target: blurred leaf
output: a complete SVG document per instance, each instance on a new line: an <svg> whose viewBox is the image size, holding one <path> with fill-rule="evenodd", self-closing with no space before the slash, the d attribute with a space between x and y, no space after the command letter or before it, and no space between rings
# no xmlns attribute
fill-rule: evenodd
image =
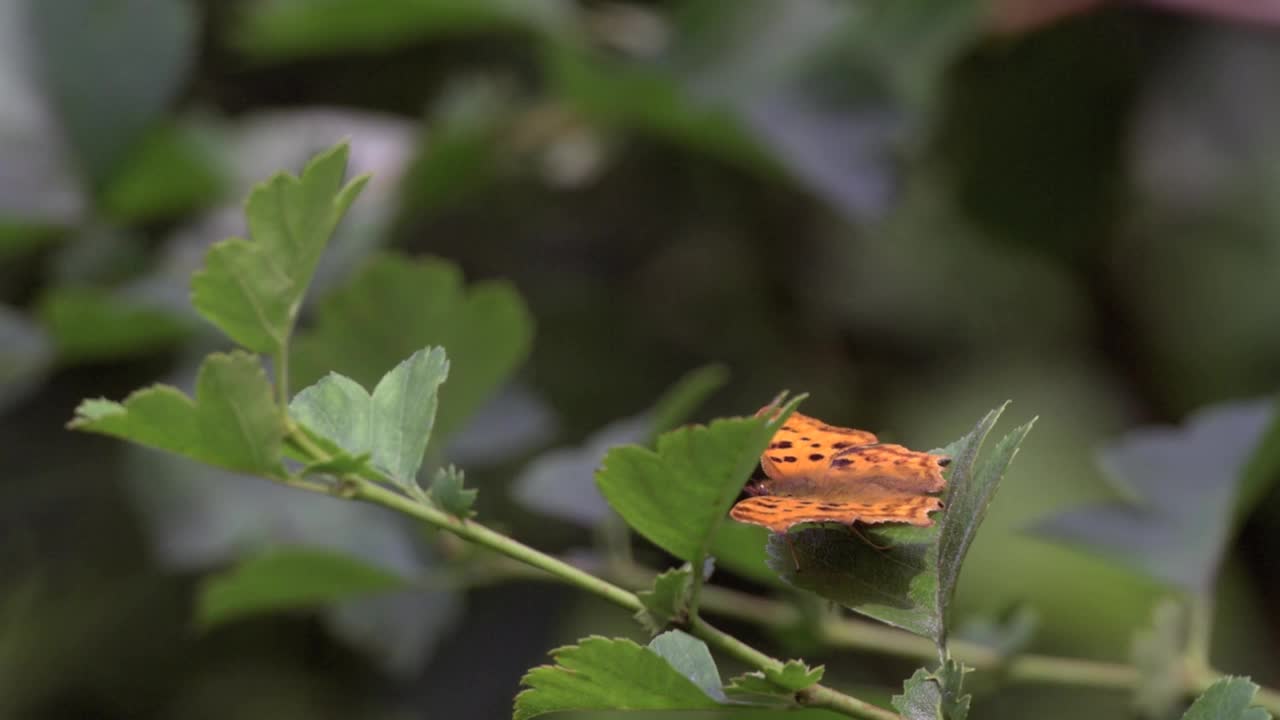
<svg viewBox="0 0 1280 720"><path fill-rule="evenodd" d="M39 383L51 367L54 355L52 343L44 331L19 312L0 304L0 412L26 395L35 391Z"/></svg>
<svg viewBox="0 0 1280 720"><path fill-rule="evenodd" d="M706 680L707 675L692 666L684 672L677 669L663 656L630 640L589 637L580 641L578 645L564 647L551 651L557 665L535 667L524 676L521 684L527 687L515 699L514 719L520 720L562 710L713 709L721 704L706 692L690 674Z"/></svg>
<svg viewBox="0 0 1280 720"><path fill-rule="evenodd" d="M556 91L576 110L595 122L627 129L639 129L737 164L755 168L771 168L772 164L730 109L707 100L698 98L680 86L679 79L669 70L657 65L623 61L588 54L581 50L559 45L548 49L547 63Z"/></svg>
<svg viewBox="0 0 1280 720"><path fill-rule="evenodd" d="M1158 720L1170 717L1183 699L1184 652L1186 648L1189 617L1185 604L1167 597L1155 606L1150 627L1139 628L1134 634L1131 652L1131 663L1140 675L1140 682L1135 683L1134 708L1140 717Z"/></svg>
<svg viewBox="0 0 1280 720"><path fill-rule="evenodd" d="M1023 651L1033 640L1040 621L1039 614L1033 606L1021 603L998 613L993 612L967 617L962 624L948 633L950 639L960 639L979 644L994 651L1004 664Z"/></svg>
<svg viewBox="0 0 1280 720"><path fill-rule="evenodd" d="M692 587L693 573L690 565L686 563L683 567L670 569L658 575L655 579L652 589L638 591L636 594L644 608L637 613L637 618L646 629L653 633L659 633L674 621L685 617L688 607L689 594Z"/></svg>
<svg viewBox="0 0 1280 720"><path fill-rule="evenodd" d="M948 660L937 672L930 672L922 668L917 670L904 684L904 693L893 697L892 704L907 720L966 720L972 696L962 693L963 677L969 669L953 660Z"/></svg>
<svg viewBox="0 0 1280 720"><path fill-rule="evenodd" d="M493 32L516 29L551 33L565 31L573 18L573 6L564 0L271 0L256 3L245 11L237 36L237 44L250 55L280 59L355 50L384 50L418 42L431 37L466 32Z"/></svg>
<svg viewBox="0 0 1280 720"><path fill-rule="evenodd" d="M511 89L502 84L482 78L459 81L444 90L443 96L434 106L427 120L428 133L419 145L419 153L409 168L404 181L405 192L416 205L436 211L452 206L489 185L498 175L507 145L502 136L519 112Z"/></svg>
<svg viewBox="0 0 1280 720"><path fill-rule="evenodd" d="M719 419L706 426L691 426L669 432L659 437L656 452L634 445L615 448L608 453L596 477L597 485L612 507L639 533L660 547L685 561L698 562L708 552L712 537L748 478L770 438L803 397L792 399L774 419L762 417Z"/></svg>
<svg viewBox="0 0 1280 720"><path fill-rule="evenodd" d="M173 386L157 385L133 392L122 404L100 399L82 401L69 428L114 436L146 446L171 452L228 470L275 477L284 476L281 460L285 423L273 401L272 388L257 356L237 351L230 354L214 353L206 358L198 373L194 401Z"/></svg>
<svg viewBox="0 0 1280 720"><path fill-rule="evenodd" d="M593 528L612 515L593 478L608 450L615 446L627 444L652 444L657 435L673 428L685 421L706 398L727 380L727 371L720 365L707 365L685 374L661 395L651 409L641 414L612 422L591 435L581 446L555 449L542 453L526 465L513 484L513 495L524 505L543 514Z"/></svg>
<svg viewBox="0 0 1280 720"><path fill-rule="evenodd" d="M218 154L226 150L199 129L190 125L170 123L151 129L122 161L101 192L100 204L104 215L119 223L135 223L174 216L210 205L219 201L229 182L228 169Z"/></svg>
<svg viewBox="0 0 1280 720"><path fill-rule="evenodd" d="M1244 468L1237 498L1233 527L1245 521L1247 515L1256 507L1280 476L1280 414L1274 413Z"/></svg>
<svg viewBox="0 0 1280 720"><path fill-rule="evenodd" d="M580 446L556 448L540 454L524 466L512 485L513 496L525 507L544 515L586 527L594 527L611 517L612 511L594 482L594 474L610 450L621 445L644 443L650 439L652 426L648 413L613 421L591 435Z"/></svg>
<svg viewBox="0 0 1280 720"><path fill-rule="evenodd" d="M56 344L60 360L65 364L135 356L171 346L191 335L195 328L191 318L132 298L122 293L91 287L55 286L48 289L39 299L37 313Z"/></svg>
<svg viewBox="0 0 1280 720"><path fill-rule="evenodd" d="M57 108L61 123L94 185L100 184L115 170L147 128L164 112L183 86L197 48L200 20L193 3L183 0L42 0L25 4L45 89Z"/></svg>
<svg viewBox="0 0 1280 720"><path fill-rule="evenodd" d="M342 186L349 149L344 142L313 158L299 177L282 172L256 187L247 201L246 213L252 241L233 237L215 244L206 257L206 265L192 277L192 303L201 314L244 348L268 355L285 349L304 294L331 234L368 179L365 175Z"/></svg>
<svg viewBox="0 0 1280 720"><path fill-rule="evenodd" d="M72 225L84 216L87 203L73 154L53 110L33 62L36 40L31 34L26 2L2 2L0 8L0 120L0 197L0 260L31 250L56 237L61 229Z"/></svg>
<svg viewBox="0 0 1280 720"><path fill-rule="evenodd" d="M436 564L430 548L417 542L419 530L408 520L383 508L310 493L197 464L176 456L154 453L135 446L127 455L127 485L150 542L150 551L164 569L186 575L205 572L212 566L228 566L273 548L300 546L351 557L399 578L422 580ZM439 643L456 626L462 598L454 589L436 584L417 584L411 589L348 598L330 604L320 611L326 628L346 645L364 652L386 670L403 677L414 677Z"/></svg>
<svg viewBox="0 0 1280 720"><path fill-rule="evenodd" d="M651 420L653 438L669 431L684 423L715 392L728 382L729 372L725 366L713 364L703 366L689 372L680 378L660 396L648 413Z"/></svg>
<svg viewBox="0 0 1280 720"><path fill-rule="evenodd" d="M931 527L896 526L862 530L878 544L888 542L888 549L879 549L846 529L815 528L769 537L769 563L790 585L809 590L868 616L941 642L945 637L948 612L960 566L1001 478L1035 420L1011 431L979 465L978 454L984 440L1003 410L1004 405L988 413L969 434L939 452L954 458L947 471L948 483L944 510Z"/></svg>
<svg viewBox="0 0 1280 720"><path fill-rule="evenodd" d="M209 578L201 585L197 611L199 622L207 628L249 615L271 612L283 609L315 606L358 595L384 592L401 589L409 585L407 580L353 557L331 551L300 547L275 549L247 559L229 571Z"/></svg>
<svg viewBox="0 0 1280 720"><path fill-rule="evenodd" d="M299 382L307 383L333 369L368 387L402 358L426 346L442 346L451 360L451 379L439 392L439 406L433 432L433 448L471 416L527 356L532 337L532 320L522 299L508 283L491 281L464 288L460 272L452 263L432 258L410 261L394 255L376 255L347 285L322 300L311 328L297 337L293 349L293 367Z"/></svg>
<svg viewBox="0 0 1280 720"><path fill-rule="evenodd" d="M417 490L416 475L431 435L436 408L436 391L448 374L449 363L442 348L426 348L416 352L387 373L380 381L371 396L353 380L334 373L300 392L289 405L291 415L314 432L331 441L352 455L369 454L374 465L385 472L403 489Z"/></svg>
<svg viewBox="0 0 1280 720"><path fill-rule="evenodd" d="M465 519L475 514L471 509L475 501L478 491L474 489L464 489L464 477L463 472L451 465L446 468L439 468L436 472L430 490L430 496L433 502L446 512L459 518Z"/></svg>
<svg viewBox="0 0 1280 720"><path fill-rule="evenodd" d="M1261 707L1250 707L1259 687L1246 678L1234 677L1225 677L1213 684L1196 700L1183 716L1183 720L1270 720L1271 714Z"/></svg>
<svg viewBox="0 0 1280 720"><path fill-rule="evenodd" d="M1179 428L1148 427L1133 431L1099 453L1099 461L1121 498L1106 504L1066 511L1035 526L1035 533L1089 549L1171 585L1201 596L1209 593L1231 531L1244 471L1274 415L1274 400L1224 404L1196 412Z"/></svg>

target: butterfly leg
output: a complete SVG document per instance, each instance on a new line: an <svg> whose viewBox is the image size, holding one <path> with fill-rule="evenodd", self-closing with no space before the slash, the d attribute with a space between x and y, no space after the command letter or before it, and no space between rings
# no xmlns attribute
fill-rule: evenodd
<svg viewBox="0 0 1280 720"><path fill-rule="evenodd" d="M855 524L851 523L847 525L847 526L852 534L856 535L860 539L875 550L882 551L887 550L892 546L888 545L879 545L873 542L865 535L856 528Z"/></svg>

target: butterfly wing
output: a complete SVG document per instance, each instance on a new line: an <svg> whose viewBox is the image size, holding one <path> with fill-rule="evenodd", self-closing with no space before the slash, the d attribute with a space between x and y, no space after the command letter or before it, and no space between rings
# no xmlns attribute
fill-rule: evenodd
<svg viewBox="0 0 1280 720"><path fill-rule="evenodd" d="M829 425L817 419L794 412L775 434L761 459L762 468L770 480L779 481L804 478L815 480L825 475L834 456L847 449L876 442L876 436L869 432ZM759 412L765 412L773 408L767 407Z"/></svg>
<svg viewBox="0 0 1280 720"><path fill-rule="evenodd" d="M758 496L742 500L731 509L730 514L737 521L763 526L776 533L784 533L797 524L827 522L845 524L856 522L871 524L899 522L926 527L932 523L929 513L941 509L941 499L928 495L903 494L892 497L883 497L873 502L827 501L811 498L772 496Z"/></svg>
<svg viewBox="0 0 1280 720"><path fill-rule="evenodd" d="M929 514L943 507L939 498L930 495L946 487L940 469L950 462L947 457L911 450L900 445L877 443L873 433L830 425L795 412L775 435L760 461L767 478L758 489L765 494L743 500L731 508L730 516L740 521L763 526L775 532L784 532L799 523L836 522L844 524L898 522L926 526L932 523Z"/></svg>

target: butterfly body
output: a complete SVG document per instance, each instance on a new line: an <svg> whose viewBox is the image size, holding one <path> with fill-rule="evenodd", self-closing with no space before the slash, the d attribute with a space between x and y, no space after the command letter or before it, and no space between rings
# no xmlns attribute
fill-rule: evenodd
<svg viewBox="0 0 1280 720"><path fill-rule="evenodd" d="M830 425L795 412L773 437L760 462L766 478L746 489L752 496L737 503L729 513L735 520L764 526L774 532L785 533L796 524L830 522L846 524L898 522L924 526L933 523L929 514L942 508L941 500L933 494L946 487L941 470L950 460L944 456L910 450L900 445L881 443L869 432Z"/></svg>

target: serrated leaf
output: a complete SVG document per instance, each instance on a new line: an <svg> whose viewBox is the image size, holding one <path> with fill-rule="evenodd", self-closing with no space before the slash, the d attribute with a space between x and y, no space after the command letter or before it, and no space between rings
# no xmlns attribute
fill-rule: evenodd
<svg viewBox="0 0 1280 720"><path fill-rule="evenodd" d="M444 347L452 364L449 384L441 388L432 441L435 447L472 415L526 358L532 340L533 322L524 302L509 283L490 281L464 287L460 272L454 264L433 257L411 260L385 253L372 258L346 286L321 300L310 330L299 334L293 344L292 365L295 377L306 385L332 370L346 375L365 387L373 386L392 365L426 345Z"/></svg>
<svg viewBox="0 0 1280 720"><path fill-rule="evenodd" d="M707 553L713 535L757 463L761 453L777 429L803 397L797 397L787 404L775 418L761 416L715 420L710 425L685 427L665 434L658 439L656 452L639 446L622 446L610 450L596 476L596 483L610 505L642 536L681 559L695 562Z"/></svg>
<svg viewBox="0 0 1280 720"><path fill-rule="evenodd" d="M1240 484L1251 457L1274 416L1273 399L1220 405L1194 413L1181 428L1139 428L1099 452L1099 461L1122 498L1108 503L1066 511L1035 526L1036 534L1075 545L1133 568L1160 581L1202 596L1210 592L1235 519Z"/></svg>
<svg viewBox="0 0 1280 720"><path fill-rule="evenodd" d="M688 608L689 595L692 585L693 575L691 567L687 564L682 568L667 570L656 577L652 589L639 591L636 594L644 608L636 613L637 619L651 632L655 633L659 632L676 620L683 618Z"/></svg>
<svg viewBox="0 0 1280 720"><path fill-rule="evenodd" d="M822 678L825 671L824 665L811 668L800 660L788 660L781 671L768 670L751 672L735 677L725 689L729 696L739 699L759 701L766 697L772 697L782 700L793 701L795 693L819 682Z"/></svg>
<svg viewBox="0 0 1280 720"><path fill-rule="evenodd" d="M432 433L437 409L437 392L449 373L449 362L442 347L419 350L384 376L373 391L371 417L374 462L387 470L396 481L403 485L413 485Z"/></svg>
<svg viewBox="0 0 1280 720"><path fill-rule="evenodd" d="M251 615L291 608L310 607L356 596L403 589L412 585L409 581L354 557L333 551L310 548L280 548L245 560L227 572L213 576L202 583L199 595L197 616L201 625L208 627Z"/></svg>
<svg viewBox="0 0 1280 720"><path fill-rule="evenodd" d="M860 613L940 642L944 638L947 612L963 558L999 482L1032 423L1021 426L1006 436L980 465L977 460L982 443L1005 407L990 411L969 434L939 452L953 458L947 470L948 486L944 502L946 508L931 527L900 526L858 529L858 534L845 529L815 528L769 537L768 562L785 581L840 603ZM872 542L887 548L872 547Z"/></svg>
<svg viewBox="0 0 1280 720"><path fill-rule="evenodd" d="M430 492L431 499L442 509L450 514L460 518L465 519L474 515L472 508L477 496L478 490L464 488L464 476L462 471L451 465L437 470L432 482Z"/></svg>
<svg viewBox="0 0 1280 720"><path fill-rule="evenodd" d="M765 670L763 675L772 682L793 692L797 692L820 682L825 672L825 666L810 667L800 660L788 660L781 671Z"/></svg>
<svg viewBox="0 0 1280 720"><path fill-rule="evenodd" d="M966 720L972 697L962 692L963 678L968 669L955 661L949 659L938 671L932 672L920 668L905 682L903 694L893 696L891 702L893 707L899 711L906 720Z"/></svg>
<svg viewBox="0 0 1280 720"><path fill-rule="evenodd" d="M342 186L348 152L345 142L315 157L298 177L282 172L254 188L245 206L251 241L234 237L211 246L204 267L192 277L192 301L198 312L241 346L259 353L274 354L286 347L304 294L332 232L368 179L365 175Z"/></svg>
<svg viewBox="0 0 1280 720"><path fill-rule="evenodd" d="M1159 602L1153 611L1151 624L1135 632L1130 655L1132 665L1139 674L1140 682L1136 683L1133 700L1135 710L1142 717L1157 720L1170 717L1183 698L1183 652L1186 646L1189 618L1185 604L1170 598Z"/></svg>
<svg viewBox="0 0 1280 720"><path fill-rule="evenodd" d="M574 645L551 651L557 664L533 668L521 679L525 688L515 699L514 720L523 720L552 712L571 710L711 709L721 706L696 683L674 668L666 659L655 652L630 640L589 637Z"/></svg>
<svg viewBox="0 0 1280 720"><path fill-rule="evenodd" d="M449 362L441 348L425 348L416 352L385 375L371 395L352 379L333 373L300 392L290 404L290 414L309 431L327 440L351 455L368 454L374 466L386 473L402 488L416 488L416 475L431 435L438 388L448 374Z"/></svg>
<svg viewBox="0 0 1280 720"><path fill-rule="evenodd" d="M1247 678L1227 676L1219 680L1209 687L1191 706L1182 717L1182 720L1271 720L1272 714L1260 707L1250 707L1259 687Z"/></svg>
<svg viewBox="0 0 1280 720"><path fill-rule="evenodd" d="M271 386L257 357L239 351L229 354L212 354L206 358L197 375L194 401L172 386L157 385L134 392L121 404L102 399L84 401L78 408L69 428L110 435L181 455L215 466L241 472L278 477L285 473L281 464L282 443L286 430L284 419L274 404Z"/></svg>

